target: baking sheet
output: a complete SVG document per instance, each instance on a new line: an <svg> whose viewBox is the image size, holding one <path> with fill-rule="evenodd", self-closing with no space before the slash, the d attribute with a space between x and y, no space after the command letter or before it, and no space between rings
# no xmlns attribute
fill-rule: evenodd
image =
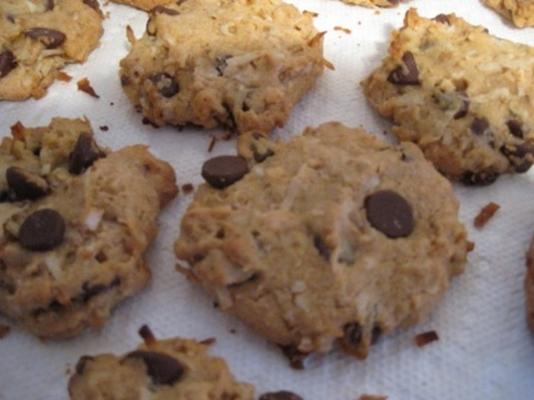
<svg viewBox="0 0 534 400"><path fill-rule="evenodd" d="M10 335L0 341L0 399L47 400L67 399L68 373L81 355L105 352L124 353L138 344L137 328L147 322L159 337L217 337L212 353L224 356L238 379L254 383L259 394L268 390L286 389L300 394L307 400L355 400L363 393L383 394L394 400L534 399L534 338L527 331L523 301L524 255L534 227L534 174L501 178L493 186L475 189L455 186L461 205L461 217L476 245L464 274L455 280L443 301L426 323L382 339L372 350L367 360L359 361L338 352L317 359L304 371L291 370L277 348L251 332L237 320L214 309L210 297L174 271L173 244L178 234L179 221L192 196L182 195L161 215L159 237L147 255L154 277L143 292L119 306L106 326L100 332L90 331L73 340L43 343L15 326ZM143 124L121 90L118 77L118 62L129 51L124 29L130 24L138 36L145 30L146 14L128 7L111 4L103 7L109 15L104 24L105 32L100 46L85 64L69 66L65 71L75 78L69 83L57 82L50 88L47 96L38 101L0 102L0 134L7 135L12 124L19 120L26 126L46 125L53 116L74 117L86 116L90 119L99 142L113 148L136 143L146 143L156 155L172 163L180 184L202 182L199 172L203 161L213 155L234 153L234 142L218 142L211 154L207 150L211 135L224 131L177 130L173 128L156 129ZM335 0L294 0L299 8L319 12L315 22L320 30L327 30L324 53L337 69L325 73L315 88L295 109L285 128L276 131L276 137L286 138L299 133L307 126L336 119L350 126L361 126L381 136L390 126L378 117L366 103L358 84L380 61L387 48L388 36L392 29L401 26L404 13L409 6L417 7L422 15L432 17L439 13L454 12L473 23L484 25L496 36L534 45L534 29L517 30L508 25L498 16L475 0L414 0L395 9L378 11L345 5ZM483 231L473 230L472 221L479 209L491 200L503 206ZM441 339L423 349L413 345L414 334L436 329ZM76 89L76 81L87 76L100 97L99 101ZM333 30L334 26L349 27L351 34ZM104 125L110 128L106 133L98 129Z"/></svg>

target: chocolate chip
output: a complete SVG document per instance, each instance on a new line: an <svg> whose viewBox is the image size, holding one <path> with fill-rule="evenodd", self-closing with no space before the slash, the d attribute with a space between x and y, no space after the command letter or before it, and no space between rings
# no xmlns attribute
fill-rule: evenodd
<svg viewBox="0 0 534 400"><path fill-rule="evenodd" d="M31 38L39 41L44 45L46 49L52 49L56 48L60 46L64 43L66 39L66 35L59 31L53 29L36 27L38 28L32 28L25 32L26 35Z"/></svg>
<svg viewBox="0 0 534 400"><path fill-rule="evenodd" d="M9 187L15 194L18 200L27 199L33 200L45 195L48 191L48 185L47 181L38 175L30 172L18 167L11 167L6 170L6 179Z"/></svg>
<svg viewBox="0 0 534 400"><path fill-rule="evenodd" d="M161 95L167 98L172 97L178 93L180 89L178 84L173 77L166 73L160 73L152 75L149 79L154 83Z"/></svg>
<svg viewBox="0 0 534 400"><path fill-rule="evenodd" d="M467 185L474 186L483 186L488 185L494 183L499 176L498 172L490 171L481 171L477 172L467 171L461 176L461 182Z"/></svg>
<svg viewBox="0 0 534 400"><path fill-rule="evenodd" d="M390 73L388 77L388 81L394 84L403 85L420 85L419 76L419 72L416 64L415 59L412 53L408 51L402 56L402 60L406 68L407 72L406 73L401 65L397 67Z"/></svg>
<svg viewBox="0 0 534 400"><path fill-rule="evenodd" d="M314 235L314 246L317 250L320 256L327 261L331 260L330 259L331 252L329 248L321 236L317 235Z"/></svg>
<svg viewBox="0 0 534 400"><path fill-rule="evenodd" d="M176 10L165 7L161 5L158 5L151 10L152 13L157 14L164 14L172 16L175 16L181 14Z"/></svg>
<svg viewBox="0 0 534 400"><path fill-rule="evenodd" d="M301 370L304 369L304 362L308 355L308 354L300 351L296 346L290 345L285 346L280 344L279 346L283 353L288 359L291 367L295 369Z"/></svg>
<svg viewBox="0 0 534 400"><path fill-rule="evenodd" d="M516 137L521 139L525 136L524 135L522 128L521 122L516 120L508 120L507 122L507 126L511 134Z"/></svg>
<svg viewBox="0 0 534 400"><path fill-rule="evenodd" d="M55 6L54 1L55 0L47 0L46 2L45 9L46 11L50 11L54 9Z"/></svg>
<svg viewBox="0 0 534 400"><path fill-rule="evenodd" d="M98 284L92 285L85 281L82 285L82 294L75 299L85 303L92 298L98 295L115 287L120 285L121 281L120 277L116 277L108 284Z"/></svg>
<svg viewBox="0 0 534 400"><path fill-rule="evenodd" d="M203 164L201 173L203 178L213 187L218 189L222 189L241 179L249 171L247 163L243 157L237 156L218 156L208 160Z"/></svg>
<svg viewBox="0 0 534 400"><path fill-rule="evenodd" d="M103 154L98 147L90 133L83 132L79 136L73 150L69 156L69 172L76 175L81 174L86 169L90 167L95 161L103 156Z"/></svg>
<svg viewBox="0 0 534 400"><path fill-rule="evenodd" d="M174 358L166 354L157 352L137 350L126 355L126 358L130 358L141 359L144 363L146 367L147 373L151 378L153 383L157 385L171 385L178 381L183 375L185 371L184 365Z"/></svg>
<svg viewBox="0 0 534 400"><path fill-rule="evenodd" d="M440 14L435 17L432 19L440 23L449 25L451 24L449 19L448 15L442 14Z"/></svg>
<svg viewBox="0 0 534 400"><path fill-rule="evenodd" d="M83 3L90 7L96 11L100 12L100 9L99 4L97 0L83 0Z"/></svg>
<svg viewBox="0 0 534 400"><path fill-rule="evenodd" d="M343 338L346 344L351 346L355 346L359 345L362 339L362 329L359 323L355 322L353 323L349 323L344 326L344 336Z"/></svg>
<svg viewBox="0 0 534 400"><path fill-rule="evenodd" d="M220 56L216 58L215 63L215 68L217 71L219 76L223 76L225 70L227 66L227 60L233 56L227 55L223 56Z"/></svg>
<svg viewBox="0 0 534 400"><path fill-rule="evenodd" d="M393 191L389 190L384 190L373 193L365 198L365 205L368 221L373 227L383 233L390 238L397 238L409 236L414 229L414 220L411 206L404 197Z"/></svg>
<svg viewBox="0 0 534 400"><path fill-rule="evenodd" d="M474 133L478 135L482 135L489 127L489 123L486 118L482 118L476 117L473 121L470 126L471 131Z"/></svg>
<svg viewBox="0 0 534 400"><path fill-rule="evenodd" d="M470 101L468 99L462 98L462 102L458 111L454 114L453 118L456 119L460 119L465 117L468 113L470 105ZM464 93L462 93L462 97L467 95Z"/></svg>
<svg viewBox="0 0 534 400"><path fill-rule="evenodd" d="M16 68L18 64L14 55L10 50L4 50L0 55L0 78L2 78L9 74L12 70Z"/></svg>
<svg viewBox="0 0 534 400"><path fill-rule="evenodd" d="M83 375L86 365L88 361L94 360L94 357L85 355L83 356L81 356L76 365L75 370L78 375Z"/></svg>
<svg viewBox="0 0 534 400"><path fill-rule="evenodd" d="M531 166L534 159L534 144L530 143L524 143L517 145L506 145L501 147L500 151L509 161L514 167L515 171L519 173L523 173L527 171Z"/></svg>
<svg viewBox="0 0 534 400"><path fill-rule="evenodd" d="M258 400L302 400L304 399L300 396L294 393L287 391L280 391L276 392L269 392L264 394L260 396Z"/></svg>
<svg viewBox="0 0 534 400"><path fill-rule="evenodd" d="M19 231L18 239L21 246L32 251L45 251L50 250L62 243L65 231L65 222L62 216L56 211L52 209L41 209L29 215L22 224Z"/></svg>

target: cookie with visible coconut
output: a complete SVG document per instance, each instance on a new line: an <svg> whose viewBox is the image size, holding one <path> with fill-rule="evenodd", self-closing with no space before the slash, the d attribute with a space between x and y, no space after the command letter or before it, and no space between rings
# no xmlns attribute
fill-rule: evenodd
<svg viewBox="0 0 534 400"><path fill-rule="evenodd" d="M0 145L0 312L17 321L31 332L42 338L62 338L76 335L89 326L100 326L106 321L115 305L142 289L151 275L143 258L143 254L157 233L156 220L160 211L177 193L174 173L170 165L156 158L143 146L129 146L114 152L97 145L88 120L54 118L47 127L28 128L19 123L12 127L12 137L4 137Z"/></svg>
<svg viewBox="0 0 534 400"><path fill-rule="evenodd" d="M206 128L221 126L240 132L256 131L266 134L285 123L293 107L314 85L327 63L323 57L323 35L315 29L311 15L279 0L189 0L182 3L156 7L150 14L145 33L141 39L131 38L132 46L130 53L121 61L120 77L123 89L130 100L143 116L157 126L168 124L178 126L192 124Z"/></svg>
<svg viewBox="0 0 534 400"><path fill-rule="evenodd" d="M393 122L392 132L399 140L415 142L441 172L450 178L474 185L491 184L502 173L526 173L534 160L534 105L531 100L534 96L534 48L491 36L485 28L471 25L455 15L439 15L433 19L423 18L413 8L407 12L403 28L393 33L388 53L382 64L362 83L365 94L371 105L383 116Z"/></svg>
<svg viewBox="0 0 534 400"><path fill-rule="evenodd" d="M97 47L103 31L102 26L103 17L97 0L1 0L0 5L0 100L24 100L31 97L40 98L45 95L48 87L52 84L66 64L84 62L93 49Z"/></svg>
<svg viewBox="0 0 534 400"><path fill-rule="evenodd" d="M217 156L203 164L202 175L207 183L198 187L193 201L182 219L180 236L175 245L176 255L185 263L177 269L215 296L220 309L236 315L257 332L282 347L296 367L308 353L328 351L338 342L347 352L361 358L366 357L370 347L380 336L421 321L436 307L449 286L450 279L463 271L467 253L472 247L458 218L458 204L449 182L436 171L414 144L406 143L393 147L359 129L350 129L339 123L329 123L309 129L287 142L265 143L262 138L240 142L241 156Z"/></svg>

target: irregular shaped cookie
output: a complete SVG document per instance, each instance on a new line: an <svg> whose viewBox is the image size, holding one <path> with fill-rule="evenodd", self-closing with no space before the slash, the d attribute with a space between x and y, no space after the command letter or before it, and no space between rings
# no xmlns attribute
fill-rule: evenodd
<svg viewBox="0 0 534 400"><path fill-rule="evenodd" d="M43 338L61 338L75 335L89 325L96 326L103 324L116 304L141 289L149 278L150 272L143 259L144 252L156 234L156 219L161 208L177 194L174 173L170 165L153 157L144 146L130 146L114 152L101 148L95 143L88 121L55 118L48 127L26 128L19 123L13 127L13 138L4 138L0 145L0 282L0 312L18 321L33 333Z"/></svg>
<svg viewBox="0 0 534 400"><path fill-rule="evenodd" d="M90 53L97 45L102 32L102 17L97 0L1 0L0 5L0 100L22 100L32 97L39 98L45 95L47 89L57 77L60 70L67 63L84 62Z"/></svg>
<svg viewBox="0 0 534 400"><path fill-rule="evenodd" d="M534 237L527 254L527 272L525 280L526 305L527 315L527 321L531 330L534 332Z"/></svg>
<svg viewBox="0 0 534 400"><path fill-rule="evenodd" d="M400 2L400 0L341 0L344 2L348 4L361 6L368 7L393 7L397 6Z"/></svg>
<svg viewBox="0 0 534 400"><path fill-rule="evenodd" d="M207 350L212 340L199 342L177 338L157 341L145 325L140 331L146 341L138 349L123 356L108 354L81 357L76 366L76 373L71 377L68 388L71 400L185 400L253 400L254 388L248 384L237 382L223 359L207 355Z"/></svg>
<svg viewBox="0 0 534 400"><path fill-rule="evenodd" d="M314 28L311 15L299 12L295 7L277 0L189 0L177 6L171 5L154 9L150 17L145 35L139 40L135 41L128 56L121 61L121 81L126 94L145 117L158 126L165 124L182 125L190 123L209 128L221 125L240 132L257 131L268 133L275 127L283 125L295 103L313 86L325 63L322 54L322 35Z"/></svg>
<svg viewBox="0 0 534 400"><path fill-rule="evenodd" d="M128 5L145 11L149 11L154 9L155 7L162 6L173 3L177 3L180 1L172 0L111 0L116 3Z"/></svg>
<svg viewBox="0 0 534 400"><path fill-rule="evenodd" d="M530 0L484 0L485 4L492 8L509 20L513 22L515 26L521 28L529 26L534 26L534 1Z"/></svg>
<svg viewBox="0 0 534 400"><path fill-rule="evenodd" d="M493 37L483 27L476 27L453 15L440 15L433 20L421 18L413 8L406 15L404 27L394 33L388 55L381 66L363 82L364 91L369 101L381 115L394 121L392 131L400 140L415 142L440 171L451 178L460 180L467 184L490 184L503 172L526 172L534 160L534 76L534 48Z"/></svg>
<svg viewBox="0 0 534 400"><path fill-rule="evenodd" d="M435 307L448 287L450 278L461 273L470 247L464 228L458 221L458 204L449 182L436 171L414 144L406 143L394 148L359 129L349 129L338 123L328 123L312 129L286 143L270 147L274 154L249 168L240 157L217 157L204 164L202 175L210 183L200 186L181 223L181 235L175 246L177 257L189 263L190 269L183 266L178 269L215 295L221 308L238 316L254 329L283 348L293 360L307 353L328 351L337 340L348 352L363 358L379 335L420 321Z"/></svg>

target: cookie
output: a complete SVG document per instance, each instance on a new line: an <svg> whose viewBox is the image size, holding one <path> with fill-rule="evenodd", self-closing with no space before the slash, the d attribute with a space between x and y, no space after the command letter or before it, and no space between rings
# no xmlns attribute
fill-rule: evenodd
<svg viewBox="0 0 534 400"><path fill-rule="evenodd" d="M534 96L534 48L493 37L482 27L473 26L454 15L440 15L432 20L420 17L413 8L406 15L403 28L393 34L388 54L382 65L362 83L365 94L371 105L383 116L393 120L392 132L399 140L415 142L442 173L453 179L476 185L491 184L501 173L521 173L527 171L534 160L534 106L531 100Z"/></svg>
<svg viewBox="0 0 534 400"><path fill-rule="evenodd" d="M32 333L42 338L60 338L76 335L88 326L101 326L108 317L113 307L142 288L150 277L150 272L142 256L157 232L156 219L161 208L177 194L174 173L170 165L153 157L143 145L131 146L113 152L96 145L88 120L54 118L48 127L26 128L19 123L12 128L12 138L3 138L0 148L0 312L18 321Z"/></svg>
<svg viewBox="0 0 534 400"><path fill-rule="evenodd" d="M84 62L92 50L97 47L102 31L102 17L97 0L1 0L0 5L0 100L23 100L30 97L39 98L45 95L48 87L52 84L65 64Z"/></svg>
<svg viewBox="0 0 534 400"><path fill-rule="evenodd" d="M397 6L400 2L400 0L341 0L344 2L348 4L361 6L373 8L371 7L393 7Z"/></svg>
<svg viewBox="0 0 534 400"><path fill-rule="evenodd" d="M179 2L175 0L111 0L114 2L120 4L128 5L145 11L149 11L159 6L163 6L167 4Z"/></svg>
<svg viewBox="0 0 534 400"><path fill-rule="evenodd" d="M208 128L222 126L240 132L256 131L268 133L274 128L285 123L294 104L313 87L326 62L323 58L322 33L316 32L310 13L302 13L293 6L277 0L189 0L178 5L170 5L153 9L143 38L133 41L131 51L121 62L121 81L124 91L135 106L149 121L158 126L169 124L178 126L192 124Z"/></svg>
<svg viewBox="0 0 534 400"><path fill-rule="evenodd" d="M178 258L188 263L189 267L182 265L179 270L215 295L220 308L238 316L256 331L283 348L290 359L296 362L309 352L328 352L337 341L348 352L360 358L366 357L370 346L381 335L420 322L435 307L449 286L449 280L463 271L467 253L471 247L462 224L458 220L458 204L449 182L438 173L413 143L405 143L394 148L359 129L350 129L338 123L327 123L315 129L308 128L302 136L270 146L272 154L261 162L239 156L220 156L205 162L201 172L208 183L200 186L181 223L181 234L174 247Z"/></svg>
<svg viewBox="0 0 534 400"><path fill-rule="evenodd" d="M76 366L76 372L70 379L68 389L71 400L128 400L143 399L174 400L253 400L254 388L248 384L237 382L223 359L211 356L206 352L213 340L201 341L189 340L177 338L157 341L145 325L140 331L146 341L138 349L121 356L106 354L94 356L82 356Z"/></svg>
<svg viewBox="0 0 534 400"><path fill-rule="evenodd" d="M534 333L534 237L527 254L527 271L525 281L526 304L527 316L527 321L530 328Z"/></svg>
<svg viewBox="0 0 534 400"><path fill-rule="evenodd" d="M522 28L530 26L534 26L534 2L531 0L484 0L485 4L495 10L513 23L516 27Z"/></svg>

